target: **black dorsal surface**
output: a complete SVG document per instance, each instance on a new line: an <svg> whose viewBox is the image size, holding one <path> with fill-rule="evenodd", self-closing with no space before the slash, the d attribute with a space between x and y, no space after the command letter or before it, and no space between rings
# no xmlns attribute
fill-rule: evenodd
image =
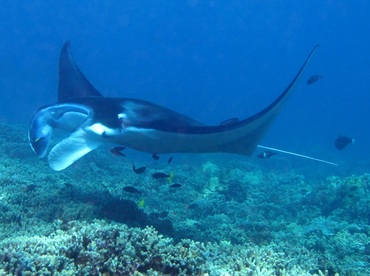
<svg viewBox="0 0 370 276"><path fill-rule="evenodd" d="M60 56L59 65L59 73L58 96L58 102L65 102L72 98L81 97L103 97L98 91L87 79L80 70L76 64L72 56L70 43L68 40L64 45L61 52Z"/></svg>

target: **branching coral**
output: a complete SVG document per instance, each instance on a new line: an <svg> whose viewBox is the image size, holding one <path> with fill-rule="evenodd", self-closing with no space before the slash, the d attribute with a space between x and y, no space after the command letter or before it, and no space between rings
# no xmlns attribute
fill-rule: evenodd
<svg viewBox="0 0 370 276"><path fill-rule="evenodd" d="M156 273L170 275L198 275L208 273L212 275L257 275L276 275L283 271L287 275L295 275L298 270L303 275L312 275L296 263L308 252L296 254L295 259L287 257L271 248L260 248L252 245L246 246L235 246L225 241L218 244L195 242L191 240L183 240L175 245L171 238L166 238L158 234L151 226L144 229L132 228L119 224L109 224L104 221L97 220L90 224L74 221L69 223L61 229L56 230L48 236L21 237L3 240L0 244L0 268L7 274L15 274L29 275L33 274L52 275L98 275L102 274L119 275L139 275ZM311 262L312 267L315 262Z"/></svg>

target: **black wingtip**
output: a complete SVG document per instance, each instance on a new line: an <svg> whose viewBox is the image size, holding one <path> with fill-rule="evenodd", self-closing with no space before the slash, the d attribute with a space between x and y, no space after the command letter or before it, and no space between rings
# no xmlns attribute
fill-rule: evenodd
<svg viewBox="0 0 370 276"><path fill-rule="evenodd" d="M71 46L71 43L68 39L64 44L62 50L63 51L70 50Z"/></svg>
<svg viewBox="0 0 370 276"><path fill-rule="evenodd" d="M59 73L58 96L58 102L64 102L71 98L80 97L89 97L87 96L103 97L98 91L87 79L80 70L74 60L71 49L71 45L70 41L66 41L61 51L59 62Z"/></svg>

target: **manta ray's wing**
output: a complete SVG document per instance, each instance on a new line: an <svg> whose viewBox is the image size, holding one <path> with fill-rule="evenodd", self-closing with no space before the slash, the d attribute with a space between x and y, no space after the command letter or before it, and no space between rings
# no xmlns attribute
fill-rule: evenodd
<svg viewBox="0 0 370 276"><path fill-rule="evenodd" d="M319 45L316 45L313 49L296 75L288 86L280 95L277 99L264 109L258 113L244 120L230 124L226 124L218 126L194 127L188 128L185 132L188 134L202 134L208 136L207 140L212 141L218 141L210 151L217 151L242 154L251 155L254 150L269 129L281 110L286 101L293 91L297 83L298 79L302 76L303 72ZM200 141L201 144L204 141Z"/></svg>
<svg viewBox="0 0 370 276"><path fill-rule="evenodd" d="M85 104L93 108L96 119L102 121L107 120L107 124L112 127L117 127L117 122L116 118L118 113L124 112L131 124L143 127L156 127L169 129L173 129L177 127L190 126L203 126L203 124L189 117L152 103L143 100L120 98L105 98L90 82L81 71L75 61L72 54L70 42L66 42L61 51L59 63L58 101L64 103L80 103Z"/></svg>
<svg viewBox="0 0 370 276"><path fill-rule="evenodd" d="M80 70L74 60L72 54L71 49L70 42L66 42L63 47L60 55L59 66L59 72L58 95L58 102L64 102L71 98L80 97L89 97L87 96L103 97L100 93L86 78Z"/></svg>
<svg viewBox="0 0 370 276"><path fill-rule="evenodd" d="M277 99L264 109L258 113L246 119L240 121L232 119L230 123L214 126L205 126L183 125L179 127L173 126L169 123L166 128L150 124L146 127L155 131L140 131L132 130L132 147L141 151L162 153L179 152L206 153L204 152L226 152L247 155L251 155L278 115L286 101L293 91L294 88L311 58L318 47L317 44L309 55L300 69L289 85ZM143 143L134 143L139 140Z"/></svg>
<svg viewBox="0 0 370 276"><path fill-rule="evenodd" d="M218 151L242 154L251 155L270 127L280 112L283 106L293 91L296 85L298 80L302 75L304 70L319 46L317 44L312 50L296 75L285 90L280 95L277 99L264 109L256 114L242 121L213 127L190 127L186 132L190 134L197 133L210 134L209 138L212 139L219 140L217 147Z"/></svg>

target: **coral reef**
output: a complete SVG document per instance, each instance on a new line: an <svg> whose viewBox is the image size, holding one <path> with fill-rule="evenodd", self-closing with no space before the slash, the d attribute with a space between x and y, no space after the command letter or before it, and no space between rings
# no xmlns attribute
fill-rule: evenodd
<svg viewBox="0 0 370 276"><path fill-rule="evenodd" d="M293 251L288 254L276 251L274 247L259 248L253 245L241 246L234 246L228 242L221 242L217 244L195 242L191 240L183 240L175 245L171 239L158 234L151 226L144 229L130 228L125 225L96 220L90 223L73 221L65 224L58 220L54 225L55 230L46 236L23 236L15 238L6 239L0 242L0 268L3 273L15 275L134 275L195 275L302 275L313 275L307 271L308 265L315 266L315 259L309 252ZM305 267L301 268L303 262Z"/></svg>
<svg viewBox="0 0 370 276"><path fill-rule="evenodd" d="M154 162L150 156L146 157L127 150L126 157L111 156L109 148L94 151L65 171L55 172L50 169L45 160L37 160L28 145L25 127L19 126L0 125L0 244L0 274L84 275L147 274L152 275L173 274L246 275L350 275L370 275L370 228L369 224L370 184L370 173L344 176L315 177L310 167L298 174L295 169L271 169L272 165L265 166L253 159L239 159L226 156L175 156L169 165L164 157ZM171 181L158 181L150 176L159 171L173 174ZM132 159L138 165L147 165L146 172L138 175L132 171ZM135 187L140 193L127 193L122 189L127 186ZM181 188L171 188L170 183L181 183Z"/></svg>

